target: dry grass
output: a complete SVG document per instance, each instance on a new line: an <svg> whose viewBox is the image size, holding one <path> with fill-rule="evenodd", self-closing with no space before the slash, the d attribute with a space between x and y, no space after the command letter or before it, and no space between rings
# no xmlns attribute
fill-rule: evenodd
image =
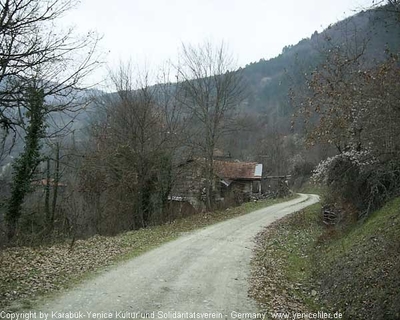
<svg viewBox="0 0 400 320"><path fill-rule="evenodd" d="M171 223L129 232L113 237L96 236L85 240L77 240L71 250L70 241L50 246L32 247L18 247L10 248L0 251L0 309L9 306L14 302L23 307L29 306L34 299L44 295L67 287L96 272L101 272L106 268L120 261L131 258L173 239L179 237L183 232L187 232L238 216L289 199L278 199L247 203L239 207L215 212L195 215L182 219L176 220Z"/></svg>
<svg viewBox="0 0 400 320"><path fill-rule="evenodd" d="M315 284L311 280L311 265L312 261L310 253L313 249L315 239L321 232L321 228L316 222L316 214L320 209L320 205L316 204L302 211L289 215L267 227L264 231L257 235L255 253L252 263L252 267L250 296L257 300L262 310L268 314L275 312L311 312L316 303Z"/></svg>
<svg viewBox="0 0 400 320"><path fill-rule="evenodd" d="M400 258L400 198L397 198L376 212L365 221L351 226L326 227L321 222L319 205L312 206L279 220L257 236L257 246L253 263L251 296L258 301L263 311L272 312L280 311L287 312L315 312L324 310L332 313L341 312L345 319L400 319Z"/></svg>

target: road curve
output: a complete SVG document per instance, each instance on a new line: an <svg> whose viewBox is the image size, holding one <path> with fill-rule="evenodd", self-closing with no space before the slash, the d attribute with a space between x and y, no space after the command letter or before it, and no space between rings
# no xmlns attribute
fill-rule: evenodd
<svg viewBox="0 0 400 320"><path fill-rule="evenodd" d="M66 314L51 314L55 311L68 313L81 311L82 318L90 319L94 317L86 312L95 312L104 318L122 319L124 315L128 318L139 318L146 312L155 312L155 319L160 318L160 311L164 312L163 319L170 319L176 316L172 312L185 313L196 313L213 312L224 315L223 319L231 319L232 312L256 312L257 308L254 302L247 297L248 285L247 279L250 269L249 262L251 258L253 245L253 237L266 226L276 220L319 201L318 196L301 194L299 198L272 206L192 232L162 246L130 260L92 279L86 281L35 308L37 312L41 311L55 317L68 318Z"/></svg>

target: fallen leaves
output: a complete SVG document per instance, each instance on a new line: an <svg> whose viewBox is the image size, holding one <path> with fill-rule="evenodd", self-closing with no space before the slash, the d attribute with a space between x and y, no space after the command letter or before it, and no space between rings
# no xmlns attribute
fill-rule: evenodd
<svg viewBox="0 0 400 320"><path fill-rule="evenodd" d="M116 256L127 252L132 248L122 244L118 238L96 237L87 241L78 241L71 252L68 243L60 244L49 247L45 247L31 248L27 247L15 248L9 248L0 252L0 305L2 306L13 300L29 298L37 294L57 290L64 287L66 283L78 278L88 271L112 263Z"/></svg>
<svg viewBox="0 0 400 320"><path fill-rule="evenodd" d="M199 214L173 221L168 224L132 231L113 237L95 236L85 240L76 240L71 250L69 241L50 246L32 247L12 247L0 251L0 308L10 305L12 301L30 300L47 293L65 288L95 271L99 271L121 260L132 257L168 241L178 237L184 233L262 208L289 199L278 199L245 204L228 210Z"/></svg>
<svg viewBox="0 0 400 320"><path fill-rule="evenodd" d="M309 261L308 253L311 248L312 238L309 233L316 231L310 229L312 226L303 212L298 212L277 221L266 228L255 237L256 246L252 263L252 270L250 280L251 287L248 294L258 302L263 312L294 312L306 313L312 311L315 302L318 298L317 293L309 279L306 273L307 265Z"/></svg>
<svg viewBox="0 0 400 320"><path fill-rule="evenodd" d="M399 293L400 281L400 262L398 258L400 251L400 218L399 209L400 199L399 197L371 216L363 223L356 224L350 232L344 233L339 237L329 237L321 244L319 240L327 230L315 219L319 212L314 210L314 221L311 220L313 212L312 206L303 212L290 215L270 226L257 236L255 254L252 262L251 287L249 294L258 301L264 312L302 312L324 310L343 313L346 319L400 319L400 297Z"/></svg>

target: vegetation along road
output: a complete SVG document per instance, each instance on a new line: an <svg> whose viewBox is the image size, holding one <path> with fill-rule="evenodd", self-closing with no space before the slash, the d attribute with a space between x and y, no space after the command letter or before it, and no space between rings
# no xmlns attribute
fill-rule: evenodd
<svg viewBox="0 0 400 320"><path fill-rule="evenodd" d="M87 312L108 313L125 312L134 313L156 312L156 319L158 311L171 312L218 312L229 318L232 312L256 312L257 306L247 297L248 287L247 279L249 272L249 262L252 254L253 238L265 226L282 217L319 201L319 196L302 194L298 198L253 212L188 234L120 265L97 277L89 280L41 305L37 309L44 312L82 312L85 318L92 318L86 316Z"/></svg>

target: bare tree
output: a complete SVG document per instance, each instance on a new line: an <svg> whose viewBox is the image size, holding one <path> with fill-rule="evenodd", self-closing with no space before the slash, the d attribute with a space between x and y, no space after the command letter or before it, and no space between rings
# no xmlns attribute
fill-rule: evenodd
<svg viewBox="0 0 400 320"><path fill-rule="evenodd" d="M88 33L84 38L77 38L71 28L65 32L57 28L56 23L59 17L76 4L74 0L5 0L0 2L0 125L4 135L3 148L10 130L14 132L14 136L20 133L25 144L25 148L14 165L14 175L12 189L12 194L8 202L6 217L8 224L8 236L10 240L14 237L18 221L21 215L22 205L25 196L29 192L31 180L40 161L41 140L47 136L60 133L65 127L65 122L54 121L54 113L63 113L73 118L73 113L86 104L86 100L81 92L84 78L99 64L95 58L95 50L99 38L93 33Z"/></svg>
<svg viewBox="0 0 400 320"><path fill-rule="evenodd" d="M182 45L181 60L177 68L177 77L180 94L179 98L186 110L186 121L191 123L191 131L188 137L190 145L205 159L205 169L206 175L205 179L206 203L208 210L212 209L214 185L214 150L223 135L235 129L235 116L238 106L245 98L245 83L240 70L235 70L232 57L224 44L214 47L211 43L207 42L200 46Z"/></svg>
<svg viewBox="0 0 400 320"><path fill-rule="evenodd" d="M400 117L399 110L399 56L387 50L385 60L372 63L365 59L365 42L356 42L356 36L349 39L351 45L355 50L349 50L347 43L329 48L325 59L312 73L308 82L309 93L299 105L299 109L310 121L311 126L307 139L310 144L322 143L335 146L337 154L321 162L317 167L315 176L328 184L332 201L352 205L359 210L360 216L367 214L381 205L390 197L398 193L400 181L399 145L398 141Z"/></svg>
<svg viewBox="0 0 400 320"><path fill-rule="evenodd" d="M350 21L343 21L337 30L330 31L329 29L325 32L323 40L316 49L319 53L320 64L313 71L305 73L304 85L296 89L297 93L291 96L292 102L298 109L298 114L305 118L305 130L309 132L307 142L311 145L318 143L333 145L339 153L347 150L353 142L355 136L360 134L363 129L354 127L349 131L350 124L354 122L356 104L354 104L355 98L360 93L355 88L361 71L367 68L367 63L365 54L369 39L360 36L356 25ZM340 32L340 38L335 37L334 32Z"/></svg>
<svg viewBox="0 0 400 320"><path fill-rule="evenodd" d="M103 117L93 124L91 129L92 141L95 141L96 149L89 153L86 158L81 175L84 194L89 198L97 197L92 203L105 203L93 209L100 212L97 216L99 226L105 225L104 221L108 221L107 228L112 233L123 230L144 227L161 220L161 216L167 202L172 182L172 161L177 148L178 117L176 113L177 109L173 93L174 85L166 84L150 86L148 82L148 75L137 81L133 78L134 74L129 66L122 66L110 76L116 92L99 98L98 104L99 110L103 110ZM115 211L119 213L121 221L125 221L124 225L120 225L120 221L116 221ZM101 227L99 232L105 232Z"/></svg>
<svg viewBox="0 0 400 320"><path fill-rule="evenodd" d="M63 111L67 112L72 110L82 103L82 99L76 99L80 95L78 90L82 83L82 79L98 65L94 55L97 43L99 39L95 33L89 32L85 37L77 38L72 28L64 32L56 27L56 20L77 3L73 0L3 0L0 4L0 124L4 130L15 130L16 125L24 127L24 108L26 104L24 93L32 84L33 79L38 90L42 90L46 102L53 106L46 111L49 113Z"/></svg>
<svg viewBox="0 0 400 320"><path fill-rule="evenodd" d="M394 13L398 15L400 14L400 1L398 0L373 0L372 3L371 7L373 8L376 7L380 9L382 8L385 11Z"/></svg>

